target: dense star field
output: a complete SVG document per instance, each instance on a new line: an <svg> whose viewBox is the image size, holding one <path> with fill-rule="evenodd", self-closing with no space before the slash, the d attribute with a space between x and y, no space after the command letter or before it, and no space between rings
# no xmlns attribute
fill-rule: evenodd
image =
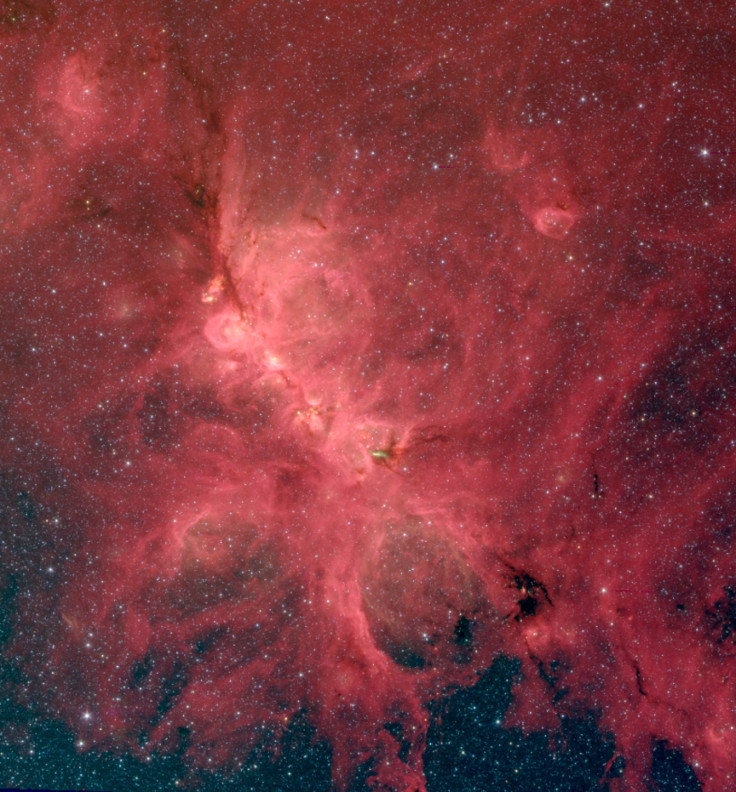
<svg viewBox="0 0 736 792"><path fill-rule="evenodd" d="M0 785L92 788L424 792L538 791L729 792L736 783L736 11L721 0L371 0L219 0L4 0L0 13Z"/></svg>

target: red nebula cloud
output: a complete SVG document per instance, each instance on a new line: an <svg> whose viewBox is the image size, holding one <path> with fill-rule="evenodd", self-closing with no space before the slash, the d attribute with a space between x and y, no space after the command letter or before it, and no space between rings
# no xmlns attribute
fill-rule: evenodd
<svg viewBox="0 0 736 792"><path fill-rule="evenodd" d="M12 697L68 724L80 750L179 754L190 767L236 771L267 737L275 744L303 716L332 750L332 782L346 791L368 762L371 789L426 791L424 756L432 703L456 689L469 689L500 656L519 658L522 668L503 727L556 732L564 718L593 711L600 732L612 734L623 773L600 778L613 790L653 789L652 750L678 750L706 792L733 789L736 751L735 326L736 161L733 152L736 38L725 4L562 2L535 0L513 8L507 3L11 3L0 18L4 175L0 185L3 290L0 314L0 468L4 578L22 580L12 634L1 650L23 670Z"/></svg>

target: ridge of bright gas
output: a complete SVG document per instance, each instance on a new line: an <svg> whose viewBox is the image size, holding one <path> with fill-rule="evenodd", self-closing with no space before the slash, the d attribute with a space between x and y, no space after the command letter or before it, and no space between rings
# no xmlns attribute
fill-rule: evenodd
<svg viewBox="0 0 736 792"><path fill-rule="evenodd" d="M0 18L3 108L1 418L4 571L26 581L19 619L7 651L21 656L26 696L67 721L86 748L185 750L193 764L238 766L267 735L274 739L301 710L333 747L333 779L343 788L370 757L377 788L425 789L422 760L428 701L458 685L471 685L501 652L522 657L523 673L507 723L554 729L559 715L593 709L627 763L621 789L646 789L652 738L679 749L709 792L731 788L736 740L734 492L734 275L736 43L725 5L597 2L321 4L11 3ZM384 727L401 723L401 740Z"/></svg>

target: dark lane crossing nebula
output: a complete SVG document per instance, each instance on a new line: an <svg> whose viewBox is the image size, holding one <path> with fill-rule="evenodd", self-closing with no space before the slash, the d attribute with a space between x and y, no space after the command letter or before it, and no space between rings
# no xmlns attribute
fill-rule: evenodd
<svg viewBox="0 0 736 792"><path fill-rule="evenodd" d="M728 792L736 787L736 13L724 0L355 0L3 0L0 17L0 786L82 789L385 792Z"/></svg>

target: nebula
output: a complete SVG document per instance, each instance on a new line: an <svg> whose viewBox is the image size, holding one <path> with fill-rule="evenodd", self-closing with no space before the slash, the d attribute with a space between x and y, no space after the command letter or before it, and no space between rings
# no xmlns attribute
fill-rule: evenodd
<svg viewBox="0 0 736 792"><path fill-rule="evenodd" d="M53 785L55 776L32 724L63 730L81 757L114 757L123 767L175 761L168 784L214 789L246 772L250 789L288 788L267 773L296 743L305 759L287 772L298 776L317 755L325 770L296 789L434 792L450 789L531 789L523 756L544 755L561 768L575 750L590 763L586 782L564 775L548 788L721 792L736 788L736 193L736 33L728 3L633 0L490 2L100 2L8 1L0 11L1 176L0 181L0 565L3 711L0 746L13 760L0 784ZM487 758L498 742L510 766L507 777ZM585 733L598 746L574 748Z"/></svg>

